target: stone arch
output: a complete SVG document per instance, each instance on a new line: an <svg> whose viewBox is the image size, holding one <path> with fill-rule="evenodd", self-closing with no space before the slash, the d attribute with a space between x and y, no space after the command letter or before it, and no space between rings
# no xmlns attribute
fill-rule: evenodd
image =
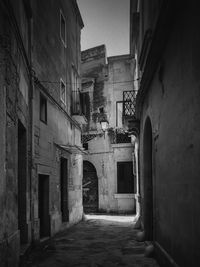
<svg viewBox="0 0 200 267"><path fill-rule="evenodd" d="M149 117L148 116L145 122L143 140L143 168L144 166L143 172L144 176L143 174L144 181L143 179L144 187L144 192L143 213L143 218L144 222L145 236L146 240L153 240L153 184L152 163L152 145L153 141L152 136L152 127L151 122Z"/></svg>
<svg viewBox="0 0 200 267"><path fill-rule="evenodd" d="M99 201L98 194L98 179L96 169L92 163L88 161L83 161L83 207L84 213L93 213L98 212Z"/></svg>

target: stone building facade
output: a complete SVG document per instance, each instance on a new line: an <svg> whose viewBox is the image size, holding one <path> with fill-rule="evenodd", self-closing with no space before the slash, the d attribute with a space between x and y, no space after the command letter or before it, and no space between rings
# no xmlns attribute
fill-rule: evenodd
<svg viewBox="0 0 200 267"><path fill-rule="evenodd" d="M14 1L1 1L0 6L0 87L1 129L0 140L1 144L0 185L0 266L17 266L20 250L20 243L27 243L31 241L31 189L30 185L31 181L31 137L30 133L31 125L31 116L32 112L30 98L31 100L30 55L30 33L29 28L31 15L28 4L25 6L22 2L18 3Z"/></svg>
<svg viewBox="0 0 200 267"><path fill-rule="evenodd" d="M38 231L38 224L43 225L45 229L49 223L49 234L53 234L60 230L64 224L78 222L82 217L82 164L81 143L81 127L73 117L78 114L76 108L78 109L79 99L75 98L78 94L78 89L80 85L80 32L83 25L79 11L75 1L63 1L60 3L53 1L48 8L48 11L44 16L43 11L46 5L46 1L40 1L39 5L34 1L33 6L33 37L32 67L34 72L34 116L33 114L34 148L33 191L37 192L41 190L41 199L39 194L33 194L34 236L36 239L47 234ZM48 211L43 210L42 206L44 201L48 201ZM45 199L44 193L46 185L49 191ZM47 213L45 218L40 217L40 213ZM48 25L45 32L40 29Z"/></svg>
<svg viewBox="0 0 200 267"><path fill-rule="evenodd" d="M87 96L88 110L86 114L88 123L84 128L82 139L88 154L84 155L83 170L83 191L84 195L83 199L83 203L85 211L93 206L93 211L124 213L131 213L135 212L135 175L133 171L132 159L133 147L131 143L131 139L128 135L125 130L127 118L132 116L128 113L124 117L124 105L128 104L132 105L135 98L135 91L133 91L133 74L134 62L129 55L125 55L110 57L106 58L106 49L104 45L86 50L82 52L82 94ZM102 122L108 122L108 129L103 133L101 126ZM90 194L95 195L91 200ZM94 187L96 187L96 192L94 192ZM94 175L91 175L91 169ZM96 179L95 183L92 182ZM127 102L124 102L125 98Z"/></svg>
<svg viewBox="0 0 200 267"><path fill-rule="evenodd" d="M81 126L82 116L80 99L78 92L80 85L80 34L83 24L77 4L75 0L61 1L49 1L47 6L47 1L0 1L0 107L1 111L0 132L1 153L0 160L0 266L18 266L19 258L33 242L38 242L42 239L53 235L64 228L82 219L82 165Z"/></svg>
<svg viewBox="0 0 200 267"><path fill-rule="evenodd" d="M200 216L198 204L200 199L199 177L200 171L198 160L200 156L200 128L198 122L200 118L199 105L200 101L199 88L200 83L198 74L199 68L199 62L198 58L200 41L198 27L200 21L197 9L198 0L182 5L177 1L131 1L131 30L130 34L131 54L135 56L140 82L137 98L136 115L140 122L139 149L140 153L140 181L142 212L142 223L145 233L145 239L153 241L157 258L162 266L196 266L200 264L199 249L199 230Z"/></svg>

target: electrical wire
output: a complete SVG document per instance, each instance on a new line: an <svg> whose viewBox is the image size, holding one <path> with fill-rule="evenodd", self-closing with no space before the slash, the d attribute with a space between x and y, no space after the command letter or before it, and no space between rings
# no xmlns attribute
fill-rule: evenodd
<svg viewBox="0 0 200 267"><path fill-rule="evenodd" d="M139 78L132 80L127 81L113 82L104 82L107 84L113 84L128 83L132 83L132 82L140 80L141 79L139 76ZM56 84L60 84L60 81L39 81L42 83ZM66 84L75 84L79 85L83 83L72 83L66 82Z"/></svg>

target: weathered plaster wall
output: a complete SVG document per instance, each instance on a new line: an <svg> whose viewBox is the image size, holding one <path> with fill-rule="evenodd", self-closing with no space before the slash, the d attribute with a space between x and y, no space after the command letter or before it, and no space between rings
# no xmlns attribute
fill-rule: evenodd
<svg viewBox="0 0 200 267"><path fill-rule="evenodd" d="M6 128L6 89L4 84L5 80L5 67L2 63L5 57L5 52L3 49L3 35L2 37L3 31L3 23L0 23L0 31L1 35L0 44L0 104L1 102L0 109L0 146L1 150L0 157L0 263L1 261L4 265L5 264L5 260L4 258L6 254L6 208L5 210L6 204L6 170L5 166L6 152L6 138L5 134ZM3 15L2 9L0 12L0 19L1 17L2 19Z"/></svg>
<svg viewBox="0 0 200 267"><path fill-rule="evenodd" d="M38 174L48 174L50 183L50 199L49 212L51 224L51 235L57 232L67 224L62 222L61 203L60 158L63 157L68 160L68 198L69 220L68 224L78 222L82 217L82 155L76 153L69 148L67 150L59 147L63 145L70 146L81 146L81 130L77 122L71 118L72 104L72 71L75 71L78 78L80 74L80 32L83 25L75 1L50 1L48 8L45 0L39 2L34 0L33 7L33 67L36 79L34 97L34 135L35 163L33 172L34 180L34 218L35 222L34 227L34 238L39 239L38 197ZM47 100L47 125L40 120L39 114L40 110L40 92L42 92ZM65 18L66 28L66 45L63 44L60 35L60 10ZM66 103L62 103L60 91L60 78L66 83ZM78 84L80 85L79 79Z"/></svg>
<svg viewBox="0 0 200 267"><path fill-rule="evenodd" d="M142 114L140 144L140 157L142 186L145 178L143 172L144 166L142 153L143 149L143 131L146 118L149 116L152 124L153 132L153 180L154 202L154 233L155 239L173 259L180 266L197 266L200 262L199 250L200 222L199 204L200 198L200 184L199 180L200 170L199 160L200 156L200 123L200 98L199 89L200 85L199 72L200 68L199 59L199 51L200 41L198 29L195 25L199 25L199 17L196 4L192 4L182 9L182 13L177 14L176 20L171 32L162 60L163 68L162 76L158 75L158 70L155 74L143 106ZM142 189L142 197L144 197L144 193Z"/></svg>
<svg viewBox="0 0 200 267"><path fill-rule="evenodd" d="M80 74L80 35L81 27L79 23L78 17L73 7L72 1L51 1L48 5L48 10L46 7L46 0L39 1L41 2L34 1L33 4L33 32L33 66L37 77L47 89L52 96L56 99L65 110L70 114L71 110L71 92L72 88L71 83L73 67L77 73L78 79ZM60 9L62 12L66 21L66 48L64 45L60 37ZM66 94L66 105L63 104L60 98L60 77L66 84L67 91ZM46 68L46 64L51 67ZM81 82L78 80L79 86Z"/></svg>
<svg viewBox="0 0 200 267"><path fill-rule="evenodd" d="M69 212L70 210L69 216L69 220L70 224L76 223L82 219L83 210L82 201L82 185L83 165L83 160L82 155L76 154L78 155L75 155L71 156L70 165L71 163L71 170L69 176Z"/></svg>
<svg viewBox="0 0 200 267"><path fill-rule="evenodd" d="M101 116L104 115L103 116L107 113L106 108L107 101L106 97L105 82L107 79L106 55L106 50L105 45L100 45L102 46L95 47L81 52L82 63L81 67L82 77L91 79L95 82L94 83L91 94L92 94L92 98L90 100L90 116L88 116L89 122L88 120L87 130L95 130L98 128L97 124L101 120ZM103 106L104 110L103 114L100 114L99 113L99 108L102 108Z"/></svg>
<svg viewBox="0 0 200 267"><path fill-rule="evenodd" d="M139 5L140 13L139 17L141 28L140 26L139 33L139 46L138 48L140 54L142 48L141 46L144 39L145 35L148 30L150 31L152 30L154 31L157 20L159 14L159 10L161 5L161 3L159 0L155 0L151 2L149 1L141 1ZM131 4L134 5L134 3Z"/></svg>
<svg viewBox="0 0 200 267"><path fill-rule="evenodd" d="M105 45L101 45L96 47L95 47L81 52L82 68L82 76L85 77L85 75L88 76L88 73L93 70L94 73L95 68L102 66L104 66L106 63L106 49ZM99 75L99 73L96 74Z"/></svg>
<svg viewBox="0 0 200 267"><path fill-rule="evenodd" d="M9 21L8 15L5 11L1 3L1 10L0 19L1 23L0 32L0 68L1 72L0 79L0 87L1 117L0 134L1 154L0 158L1 162L0 173L0 254L0 266L18 266L20 249L20 237L22 233L18 222L19 214L18 200L21 193L18 189L18 183L20 178L18 174L18 120L20 120L26 130L27 145L25 166L26 172L24 191L25 196L23 209L25 214L24 219L24 230L26 233L26 243L30 243L30 192L29 188L30 175L28 166L30 147L29 131L30 123L29 118L30 112L28 104L29 89L29 80L27 68L24 58L24 54L21 49L18 39L16 37L16 33ZM18 28L22 30L22 25ZM22 3L20 1L19 6L20 7Z"/></svg>
<svg viewBox="0 0 200 267"><path fill-rule="evenodd" d="M71 75L72 65L76 70L78 77L80 73L80 31L83 25L78 8L75 1L49 1L48 6L45 1L0 1L0 130L0 145L1 149L0 162L0 266L13 267L18 266L21 244L31 245L33 229L33 239L39 239L38 202L38 174L48 174L50 178L50 201L49 210L51 221L51 233L53 234L61 228L60 215L60 157L68 158L69 218L69 224L79 221L82 217L82 155L74 153L71 149L67 151L56 145L76 145L81 146L81 130L77 123L70 118L71 104ZM34 78L35 84L39 85L48 100L48 125L42 124L39 119L39 90L37 86L32 88L31 78ZM67 33L67 48L63 46L60 37L60 9L65 13ZM60 100L60 78L66 79L67 87L67 102L65 106ZM30 21L31 10L29 5L32 2L32 20ZM34 124L32 128L32 114ZM32 61L29 59L32 52ZM34 106L32 111L32 102Z"/></svg>
<svg viewBox="0 0 200 267"><path fill-rule="evenodd" d="M71 152L63 152L61 148L57 147L57 145L74 145L81 146L81 134L80 129L78 129L66 118L66 114L60 110L58 106L47 98L47 124L43 123L39 118L39 104L40 90L36 90L35 99L35 111L37 111L35 115L35 158L35 193L37 190L37 174L48 174L50 179L50 203L49 212L51 219L51 233L52 235L61 229L62 225L61 210L60 204L61 202L60 197L61 193L60 188L60 158L61 156L68 159L68 192L69 224L79 221L82 217L82 155L76 155ZM35 213L35 219L37 222L38 216L38 198L36 193L35 196L34 207ZM38 239L38 231L34 230L37 232L35 238Z"/></svg>

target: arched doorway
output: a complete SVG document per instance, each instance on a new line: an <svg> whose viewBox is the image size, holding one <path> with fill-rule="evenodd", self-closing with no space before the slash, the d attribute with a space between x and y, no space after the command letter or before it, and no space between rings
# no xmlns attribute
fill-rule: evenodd
<svg viewBox="0 0 200 267"><path fill-rule="evenodd" d="M94 213L98 211L98 180L96 170L93 164L88 161L83 161L83 205L84 213Z"/></svg>
<svg viewBox="0 0 200 267"><path fill-rule="evenodd" d="M144 186L144 200L143 209L144 227L146 235L146 237L145 235L146 240L153 240L153 189L152 168L152 129L151 122L149 118L147 118L145 124L144 130L143 149L144 169L144 182L143 180Z"/></svg>

